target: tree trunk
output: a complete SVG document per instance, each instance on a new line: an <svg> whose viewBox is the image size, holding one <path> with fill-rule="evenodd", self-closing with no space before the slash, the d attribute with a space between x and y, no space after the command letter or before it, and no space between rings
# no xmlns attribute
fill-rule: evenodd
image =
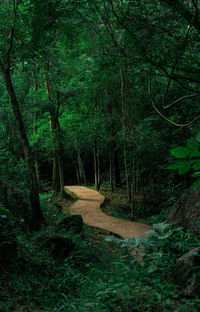
<svg viewBox="0 0 200 312"><path fill-rule="evenodd" d="M125 169L126 183L128 196L128 200L131 204L131 190L129 178L128 166L127 157L127 152L125 146L124 147L124 165Z"/></svg>
<svg viewBox="0 0 200 312"><path fill-rule="evenodd" d="M60 155L59 156L58 160L59 172L60 188L61 193L61 197L64 198L65 196L64 181L63 166L62 159Z"/></svg>
<svg viewBox="0 0 200 312"><path fill-rule="evenodd" d="M29 179L30 197L31 206L33 211L35 221L35 225L36 229L40 229L40 223L45 221L41 210L39 196L39 192L38 181L36 173L34 158L30 147L24 124L22 117L20 107L16 95L12 82L10 74L10 70L5 68L4 64L0 60L0 65L6 86L10 99L17 126L20 136L24 153L28 168L29 175Z"/></svg>
<svg viewBox="0 0 200 312"><path fill-rule="evenodd" d="M75 149L76 147L77 157L77 164L80 180L80 182L86 185L87 185L85 172L84 169L80 153L78 148L76 145Z"/></svg>
<svg viewBox="0 0 200 312"><path fill-rule="evenodd" d="M98 178L98 182L97 180L98 184L98 190L99 190L101 185L100 176L100 155L99 148L97 148L97 166Z"/></svg>
<svg viewBox="0 0 200 312"><path fill-rule="evenodd" d="M134 210L134 203L135 187L135 159L133 154L132 169L132 176L131 191L131 218L133 221L135 211Z"/></svg>
<svg viewBox="0 0 200 312"><path fill-rule="evenodd" d="M95 186L96 190L99 190L100 186L100 170L99 157L99 153L98 148L96 142L94 144L94 172L95 182Z"/></svg>
<svg viewBox="0 0 200 312"><path fill-rule="evenodd" d="M124 136L126 135L127 125L127 106L125 101L124 86L124 76L121 68L120 70L120 74L121 92L121 98L122 116L122 128ZM127 151L126 142L124 142L124 163L126 179L126 183L128 196L128 201L131 202L131 189L130 185L128 168Z"/></svg>
<svg viewBox="0 0 200 312"><path fill-rule="evenodd" d="M113 153L114 152L110 151L110 189L112 193L114 191L114 187L113 174Z"/></svg>
<svg viewBox="0 0 200 312"><path fill-rule="evenodd" d="M77 182L79 186L80 183L80 179L78 167L77 162L76 162L75 166L77 178Z"/></svg>
<svg viewBox="0 0 200 312"><path fill-rule="evenodd" d="M50 119L50 127L53 140L53 161L52 180L53 188L56 193L60 193L63 198L65 194L64 185L63 162L62 159L62 148L61 144L59 119L58 114L59 116L60 100L59 91L56 92L56 107L53 101L53 90L51 85L47 80L46 82L46 86L48 99L51 106L49 111Z"/></svg>
<svg viewBox="0 0 200 312"><path fill-rule="evenodd" d="M114 153L113 165L114 181L115 187L121 187L121 183L120 172L119 168L118 155L118 150L115 150Z"/></svg>

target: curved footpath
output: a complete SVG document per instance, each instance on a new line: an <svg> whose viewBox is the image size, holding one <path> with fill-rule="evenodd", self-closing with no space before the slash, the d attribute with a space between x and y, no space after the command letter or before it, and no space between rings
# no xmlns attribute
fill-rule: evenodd
<svg viewBox="0 0 200 312"><path fill-rule="evenodd" d="M87 188L82 186L66 186L67 189L77 195L79 199L71 206L71 214L78 214L82 215L84 223L90 226L100 228L117 234L123 238L136 238L152 229L149 225L139 223L121 219L106 215L100 208L101 205L104 201L105 197L98 192Z"/></svg>

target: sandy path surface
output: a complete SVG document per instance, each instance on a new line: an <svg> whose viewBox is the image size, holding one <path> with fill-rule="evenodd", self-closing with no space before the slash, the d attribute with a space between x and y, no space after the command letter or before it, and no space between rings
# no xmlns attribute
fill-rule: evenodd
<svg viewBox="0 0 200 312"><path fill-rule="evenodd" d="M125 220L106 215L100 208L101 205L104 201L105 197L98 192L87 188L82 186L65 186L68 190L76 194L79 198L71 207L71 214L78 214L82 215L84 223L91 226L107 230L111 232L115 233L119 235L123 238L135 238L148 231L152 229L149 225L139 223Z"/></svg>

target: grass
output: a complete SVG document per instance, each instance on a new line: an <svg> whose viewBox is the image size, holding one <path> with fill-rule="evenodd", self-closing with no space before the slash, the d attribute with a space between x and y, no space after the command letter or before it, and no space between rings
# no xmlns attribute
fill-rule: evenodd
<svg viewBox="0 0 200 312"><path fill-rule="evenodd" d="M139 200L134 202L134 217L131 217L131 207L128 201L127 196L127 191L123 189L118 189L112 192L107 188L102 187L101 194L105 196L105 201L101 207L104 212L108 215L127 220L130 220L151 225L155 223L162 222L167 219L167 213L168 213L167 209L162 210L159 204L150 202L144 203Z"/></svg>
<svg viewBox="0 0 200 312"><path fill-rule="evenodd" d="M101 193L101 194L105 196L105 200L102 206L101 207L104 212L108 215L110 215L119 218L130 220L130 204L128 203L127 196L127 192L124 190L118 190L115 192L111 192L110 190L102 188Z"/></svg>

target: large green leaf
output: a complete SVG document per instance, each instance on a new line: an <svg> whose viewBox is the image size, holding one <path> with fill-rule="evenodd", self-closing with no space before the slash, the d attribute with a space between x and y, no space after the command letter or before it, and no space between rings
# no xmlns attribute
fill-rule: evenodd
<svg viewBox="0 0 200 312"><path fill-rule="evenodd" d="M200 178L199 178L192 184L191 189L194 189L200 186Z"/></svg>
<svg viewBox="0 0 200 312"><path fill-rule="evenodd" d="M187 147L192 150L194 151L198 151L198 142L196 141L188 141L187 143Z"/></svg>
<svg viewBox="0 0 200 312"><path fill-rule="evenodd" d="M169 170L174 170L185 167L188 163L187 161L180 161L178 162L177 162L169 166L168 167Z"/></svg>
<svg viewBox="0 0 200 312"><path fill-rule="evenodd" d="M200 172L195 172L195 173L191 175L191 176L195 178L200 177Z"/></svg>
<svg viewBox="0 0 200 312"><path fill-rule="evenodd" d="M179 169L178 170L179 174L183 174L189 171L193 162L194 161L187 161L183 162L177 162L169 166L168 169L173 170Z"/></svg>
<svg viewBox="0 0 200 312"><path fill-rule="evenodd" d="M193 163L193 169L196 171L200 169L200 159L196 159L198 160L194 160Z"/></svg>
<svg viewBox="0 0 200 312"><path fill-rule="evenodd" d="M178 169L179 174L181 175L186 173L190 170L191 166L191 163L190 162L186 162L183 166Z"/></svg>
<svg viewBox="0 0 200 312"><path fill-rule="evenodd" d="M196 139L199 143L200 141L200 132L198 132L196 136Z"/></svg>
<svg viewBox="0 0 200 312"><path fill-rule="evenodd" d="M1 205L0 206L0 218L5 219L9 218L7 217L12 217L12 213L7 209Z"/></svg>
<svg viewBox="0 0 200 312"><path fill-rule="evenodd" d="M173 156L177 158L184 158L188 157L191 153L191 150L189 148L181 146L174 148L170 151Z"/></svg>
<svg viewBox="0 0 200 312"><path fill-rule="evenodd" d="M190 155L192 157L199 157L200 159L200 152L198 151L192 151Z"/></svg>
<svg viewBox="0 0 200 312"><path fill-rule="evenodd" d="M167 167L167 169L172 170L174 170L178 169L183 166L184 162L177 162Z"/></svg>

